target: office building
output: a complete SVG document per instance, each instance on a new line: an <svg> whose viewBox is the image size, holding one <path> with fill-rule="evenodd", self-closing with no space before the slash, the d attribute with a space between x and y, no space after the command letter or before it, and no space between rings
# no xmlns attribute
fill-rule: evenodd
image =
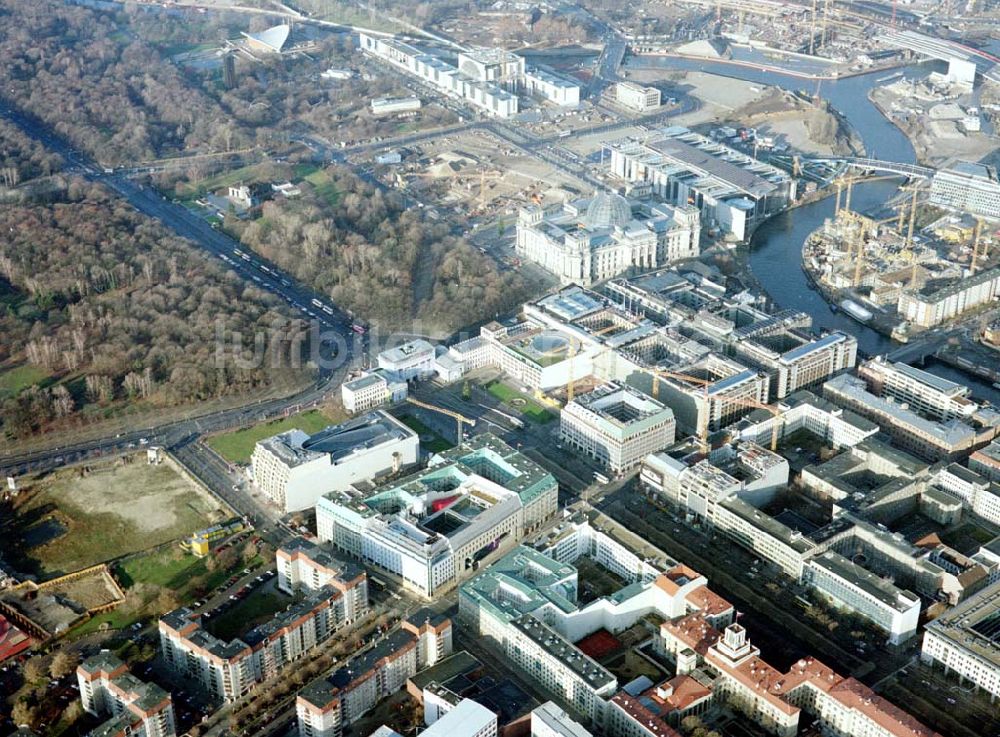
<svg viewBox="0 0 1000 737"><path fill-rule="evenodd" d="M471 699L461 699L455 706L442 715L421 733L421 737L496 737L498 733L498 724L497 715Z"/></svg>
<svg viewBox="0 0 1000 737"><path fill-rule="evenodd" d="M249 692L255 685L276 675L286 666L301 657L346 625L367 608L367 583L364 573L349 578L345 575L332 578L330 583L306 594L270 620L251 629L240 637L226 642L211 633L200 612L184 607L164 615L159 622L160 647L164 663L180 678L187 678L198 684L211 698L232 702ZM343 571L349 575L355 571L345 564Z"/></svg>
<svg viewBox="0 0 1000 737"><path fill-rule="evenodd" d="M426 653L450 655L451 623L448 618L429 614L426 610L422 610L401 623L401 627L378 642L374 647L355 657L346 665L310 683L298 693L295 701L299 737L341 737L345 728L365 714L384 698L405 689L407 680L423 668L434 664L426 659Z"/></svg>
<svg viewBox="0 0 1000 737"><path fill-rule="evenodd" d="M852 411L843 408L828 401L808 390L800 390L775 403L781 415L777 416L765 410L757 410L732 427L738 439L769 445L777 425L779 441L800 431L810 434L823 444L835 450L854 446L880 432L876 424Z"/></svg>
<svg viewBox="0 0 1000 737"><path fill-rule="evenodd" d="M258 442L251 457L251 467L255 486L285 513L312 508L323 494L348 488L353 484L397 472L405 466L416 463L419 457L419 439L416 433L395 418L380 410L328 428L312 435L295 429Z"/></svg>
<svg viewBox="0 0 1000 737"><path fill-rule="evenodd" d="M126 664L113 654L105 650L85 660L78 668L76 672L81 700L84 710L95 716L109 716L108 720L92 733L108 737L128 736L133 737L173 737L177 734L171 695L155 684L141 681L130 673Z"/></svg>
<svg viewBox="0 0 1000 737"><path fill-rule="evenodd" d="M970 396L970 391L968 387L906 364L890 362L883 356L877 356L858 366L858 376L865 380L871 392L882 397L889 397L930 419L945 421L953 419L967 420L975 416L980 407Z"/></svg>
<svg viewBox="0 0 1000 737"><path fill-rule="evenodd" d="M371 100L370 104L372 112L376 116L418 111L422 105L421 101L418 97L410 96L411 97L389 98L375 98Z"/></svg>
<svg viewBox="0 0 1000 737"><path fill-rule="evenodd" d="M356 378L345 382L341 386L342 402L345 410L352 415L373 410L387 404L394 404L405 400L408 393L408 386L406 381L389 372L382 369L376 369Z"/></svg>
<svg viewBox="0 0 1000 737"><path fill-rule="evenodd" d="M611 382L587 394L577 397L563 408L560 415L560 438L562 443L577 452L595 460L614 474L619 474L636 466L648 455L673 444L675 425L672 410L630 386Z"/></svg>
<svg viewBox="0 0 1000 737"><path fill-rule="evenodd" d="M434 374L433 366L435 355L434 345L423 339L416 339L379 353L377 359L380 368L405 381L428 378Z"/></svg>
<svg viewBox="0 0 1000 737"><path fill-rule="evenodd" d="M292 596L300 591L317 591L329 585L340 592L344 603L344 623L349 625L368 610L368 585L367 576L363 568L353 562L337 558L305 538L296 537L281 546L276 553L276 560L278 576L277 589Z"/></svg>
<svg viewBox="0 0 1000 737"><path fill-rule="evenodd" d="M833 551L827 551L807 563L803 574L806 581L813 589L829 598L836 606L847 609L868 619L888 633L888 642L898 645L916 635L921 608L920 598L915 594L897 587L889 581L858 566L843 556Z"/></svg>
<svg viewBox="0 0 1000 737"><path fill-rule="evenodd" d="M786 575L797 581L801 580L806 559L817 546L799 531L794 530L735 495L720 502L715 508L714 523L717 530L762 559L777 565Z"/></svg>
<svg viewBox="0 0 1000 737"><path fill-rule="evenodd" d="M964 278L956 280L942 287L930 285L919 291L905 291L900 294L897 305L897 311L900 317L920 327L928 328L940 325L996 298L1000 293L1000 267L994 267Z"/></svg>
<svg viewBox="0 0 1000 737"><path fill-rule="evenodd" d="M404 586L429 597L475 571L483 561L500 549L511 546L557 512L558 484L552 475L492 435L478 435L456 448L433 457L428 469L378 488L366 495L339 492L322 497L316 506L318 538L338 549L399 577Z"/></svg>
<svg viewBox="0 0 1000 737"><path fill-rule="evenodd" d="M700 211L702 225L709 228L718 228L737 241L747 240L757 225L770 215L788 206L797 197L796 180L786 172L682 127L669 127L642 138L628 138L605 144L611 153L610 172L624 181L649 183L655 196L675 205L693 205Z"/></svg>
<svg viewBox="0 0 1000 737"><path fill-rule="evenodd" d="M993 168L978 163L962 162L951 168L936 171L931 181L930 204L947 209L994 220L1000 219L1000 183Z"/></svg>
<svg viewBox="0 0 1000 737"><path fill-rule="evenodd" d="M579 83L574 80L544 68L536 67L526 69L524 75L524 88L526 93L535 96L540 97L560 106L577 106L580 101L580 90Z"/></svg>
<svg viewBox="0 0 1000 737"><path fill-rule="evenodd" d="M654 87L648 87L625 81L614 84L614 99L618 104L639 112L647 112L661 106L661 95L660 90Z"/></svg>
<svg viewBox="0 0 1000 737"><path fill-rule="evenodd" d="M640 473L640 482L646 491L679 508L691 518L715 524L718 511L718 504L733 497L738 497L756 506L764 506L774 499L776 491L788 485L789 465L783 457L753 443L743 442L712 449L706 457L699 446L684 442L664 452L651 455L644 460Z"/></svg>
<svg viewBox="0 0 1000 737"><path fill-rule="evenodd" d="M770 394L777 399L781 399L798 390L812 387L843 371L854 367L857 354L857 340L839 331L816 339L796 331L781 330L767 335L762 335L738 342L734 350L737 357L768 373L771 377Z"/></svg>
<svg viewBox="0 0 1000 737"><path fill-rule="evenodd" d="M984 477L994 482L1000 482L1000 440L995 440L989 444L979 449L972 454L969 459L969 468Z"/></svg>
<svg viewBox="0 0 1000 737"><path fill-rule="evenodd" d="M673 409L678 425L683 431L700 435L726 427L752 411L755 407L767 402L769 394L769 378L765 373L747 368L734 360L715 353L709 353L703 357L655 380L654 396Z"/></svg>
<svg viewBox="0 0 1000 737"><path fill-rule="evenodd" d="M389 38L375 37L362 32L359 36L360 47L362 51L398 68L448 96L465 101L488 114L503 118L510 117L518 113L518 100L516 96L517 74L523 75L524 62L521 57L498 50L471 51L460 54L458 68L407 43Z"/></svg>
<svg viewBox="0 0 1000 737"><path fill-rule="evenodd" d="M995 582L975 596L947 612L926 625L921 652L921 661L943 667L946 673L987 693L993 702L1000 694L1000 582Z"/></svg>
<svg viewBox="0 0 1000 737"><path fill-rule="evenodd" d="M899 402L892 395L880 396L871 392L862 377L843 374L825 382L823 392L826 398L863 416L874 422L901 448L929 460L953 460L965 457L977 448L990 442L1000 431L1000 413L988 406L981 407L966 421L956 418L940 421L918 413L905 402Z"/></svg>
<svg viewBox="0 0 1000 737"><path fill-rule="evenodd" d="M562 284L577 284L585 286L612 278L632 269L650 269L664 266L678 260L697 257L700 252L700 218L696 209L685 205L647 204L629 200L616 193L597 193L591 198L566 202L561 209L545 209L536 205L520 208L516 229L516 252L519 257L537 264L560 279Z"/></svg>
<svg viewBox="0 0 1000 737"><path fill-rule="evenodd" d="M936 488L943 489L961 501L961 505L978 517L994 525L1000 525L1000 484L976 472L973 468L983 468L982 464L973 462L974 455L970 459L969 469L954 463L937 470L933 477L933 483ZM985 448L996 447L992 445Z"/></svg>
<svg viewBox="0 0 1000 737"><path fill-rule="evenodd" d="M591 733L580 724L574 720L562 709L553 702L549 701L532 710L530 720L530 737L592 737Z"/></svg>

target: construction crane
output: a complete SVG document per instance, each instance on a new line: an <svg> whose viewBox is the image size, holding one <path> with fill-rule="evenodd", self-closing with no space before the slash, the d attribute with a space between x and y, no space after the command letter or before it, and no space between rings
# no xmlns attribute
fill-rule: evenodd
<svg viewBox="0 0 1000 737"><path fill-rule="evenodd" d="M463 436L463 424L467 424L470 427L474 427L477 420L468 418L458 412L427 403L408 396L406 399L407 402L421 408L432 411L452 417L457 421L457 442L461 443Z"/></svg>
<svg viewBox="0 0 1000 737"><path fill-rule="evenodd" d="M982 230L982 220L976 217L976 223L973 242L973 246L970 265L970 277L976 273L977 265L978 253L981 240Z"/></svg>
<svg viewBox="0 0 1000 737"><path fill-rule="evenodd" d="M708 452L708 425L709 403L708 388L714 382L686 374L656 369L652 369L653 378L652 391L654 399L659 399L659 388L660 378L675 378L702 386L705 404L704 412L698 412L698 426L696 432L698 437L701 450L704 454Z"/></svg>
<svg viewBox="0 0 1000 737"><path fill-rule="evenodd" d="M863 222L859 219L857 222L858 226L857 237L857 246L855 256L855 266L852 281L853 288L857 288L861 285L862 267L864 260L865 236L865 230Z"/></svg>
<svg viewBox="0 0 1000 737"><path fill-rule="evenodd" d="M810 27L809 56L813 55L814 51L817 4L817 0L812 0L812 7Z"/></svg>
<svg viewBox="0 0 1000 737"><path fill-rule="evenodd" d="M827 30L830 0L824 0L823 17L822 22L821 41L820 45L822 47L826 45L827 35Z"/></svg>
<svg viewBox="0 0 1000 737"><path fill-rule="evenodd" d="M731 400L737 403L765 410L771 413L773 417L779 421L773 423L771 436L770 449L772 452L776 452L780 435L780 429L784 422L784 413L775 406L747 398L740 398Z"/></svg>

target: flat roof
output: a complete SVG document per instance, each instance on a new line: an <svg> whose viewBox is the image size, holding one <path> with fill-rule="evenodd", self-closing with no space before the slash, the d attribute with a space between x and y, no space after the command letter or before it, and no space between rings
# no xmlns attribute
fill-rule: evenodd
<svg viewBox="0 0 1000 737"><path fill-rule="evenodd" d="M915 606L920 607L920 599L913 593L897 587L889 581L878 576L857 565L843 556L833 551L826 551L821 555L810 560L809 564L822 568L862 590L886 606L900 612L906 611Z"/></svg>

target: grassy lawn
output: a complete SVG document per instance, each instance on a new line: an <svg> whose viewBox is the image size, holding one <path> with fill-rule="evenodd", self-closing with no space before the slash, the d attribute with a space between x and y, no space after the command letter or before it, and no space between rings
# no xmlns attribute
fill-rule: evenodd
<svg viewBox="0 0 1000 737"><path fill-rule="evenodd" d="M200 590L211 591L223 583L234 571L243 569L246 565L255 566L260 565L262 561L259 557L248 564L238 559L231 569L208 570L207 558L198 558L187 553L179 554L179 548L168 547L131 558L116 566L115 573L122 586L126 591L139 584L149 584L174 591L182 604L189 603L200 595ZM133 608L122 606L117 609L94 617L72 631L74 638L98 631L104 623L111 629L124 629L143 617L142 612Z"/></svg>
<svg viewBox="0 0 1000 737"><path fill-rule="evenodd" d="M189 193L187 197L213 191L236 184L242 181L247 182L256 181L258 178L257 174L260 164L252 164L220 173L197 182L196 187L198 191Z"/></svg>
<svg viewBox="0 0 1000 737"><path fill-rule="evenodd" d="M278 593L268 584L256 589L226 612L212 621L211 630L214 635L227 642L244 634L254 627L271 619L294 601L291 597Z"/></svg>
<svg viewBox="0 0 1000 737"><path fill-rule="evenodd" d="M407 415L398 419L419 435L421 440L421 446L426 450L433 453L441 452L453 448L454 444L445 439L415 416ZM425 443L424 438L429 438Z"/></svg>
<svg viewBox="0 0 1000 737"><path fill-rule="evenodd" d="M321 430L338 421L321 411L313 409L293 416L259 424L252 427L213 436L207 439L207 444L224 458L232 463L239 464L248 464L255 445L258 441L292 429L298 429L310 434Z"/></svg>
<svg viewBox="0 0 1000 737"><path fill-rule="evenodd" d="M304 180L312 185L318 197L326 201L331 207L336 205L340 197L340 194L332 182L330 176L325 172L321 170L317 170L305 176Z"/></svg>
<svg viewBox="0 0 1000 737"><path fill-rule="evenodd" d="M26 480L23 493L17 498L14 516L8 521L0 535L8 556L35 574L47 579L183 537L216 521L220 516L217 503L165 464L151 466L146 464L144 454L135 454L131 463L111 462L89 466L86 472L81 468L62 469L44 477Z"/></svg>
<svg viewBox="0 0 1000 737"><path fill-rule="evenodd" d="M521 412L532 421L542 425L555 419L555 415L540 404L524 395L501 381L494 381L485 386L486 390L492 395L506 405Z"/></svg>
<svg viewBox="0 0 1000 737"><path fill-rule="evenodd" d="M13 396L29 386L40 383L50 376L49 372L41 368L30 365L23 365L0 372L0 399Z"/></svg>

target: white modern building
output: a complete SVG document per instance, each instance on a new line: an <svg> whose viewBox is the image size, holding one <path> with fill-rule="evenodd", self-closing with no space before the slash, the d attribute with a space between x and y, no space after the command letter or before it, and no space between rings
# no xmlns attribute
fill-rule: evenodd
<svg viewBox="0 0 1000 737"><path fill-rule="evenodd" d="M805 568L803 577L815 590L829 598L837 606L853 611L870 620L888 633L888 641L893 644L899 644L916 635L921 608L920 598L911 592L900 589L888 581L862 568L836 552L828 551L810 560Z"/></svg>
<svg viewBox="0 0 1000 737"><path fill-rule="evenodd" d="M127 665L109 651L104 650L79 664L76 672L81 701L85 711L96 716L109 716L108 720L90 734L111 736L126 735L133 737L176 737L176 726L171 695L155 684L143 682L130 673Z"/></svg>
<svg viewBox="0 0 1000 737"><path fill-rule="evenodd" d="M799 431L804 431L812 435L824 444L836 449L854 446L879 432L879 426L863 417L830 402L808 390L800 390L775 403L781 415L777 416L763 410L750 415L735 425L738 439L764 444L769 444L777 425L779 441Z"/></svg>
<svg viewBox="0 0 1000 737"><path fill-rule="evenodd" d="M661 106L661 95L660 90L654 87L643 86L627 81L615 83L614 93L615 101L622 106L627 107L638 112L647 112Z"/></svg>
<svg viewBox="0 0 1000 737"><path fill-rule="evenodd" d="M470 103L488 114L503 118L510 117L518 113L517 81L524 72L524 59L499 49L460 53L458 68L407 43L393 39L372 36L363 32L359 36L361 50L404 71L446 95ZM513 78L513 91L504 88L509 86Z"/></svg>
<svg viewBox="0 0 1000 737"><path fill-rule="evenodd" d="M1000 220L1000 187L995 170L982 164L962 162L950 169L946 169L935 172L931 182L930 203L937 206L994 220Z"/></svg>
<svg viewBox="0 0 1000 737"><path fill-rule="evenodd" d="M557 512L558 485L552 475L492 435L478 435L455 449L432 457L430 468L375 490L369 495L336 493L322 497L316 507L318 536L321 541L399 577L404 586L428 597L471 574L496 551L510 547Z"/></svg>
<svg viewBox="0 0 1000 737"><path fill-rule="evenodd" d="M251 469L255 486L285 513L312 508L323 494L346 489L358 482L369 481L416 463L419 458L419 436L400 421L382 411L377 411L309 435L300 430L291 430L258 442L251 457Z"/></svg>
<svg viewBox="0 0 1000 737"><path fill-rule="evenodd" d="M497 715L475 701L465 698L441 716L421 733L421 737L496 737L498 730L498 724Z"/></svg>
<svg viewBox="0 0 1000 737"><path fill-rule="evenodd" d="M900 317L916 325L927 328L942 324L994 299L1000 294L1000 267L994 267L952 282L940 288L915 291L905 291L900 294L897 305L897 311Z"/></svg>
<svg viewBox="0 0 1000 737"><path fill-rule="evenodd" d="M605 144L610 151L610 172L625 181L649 183L655 195L667 202L677 205L692 205L699 209L703 226L718 228L740 241L747 239L758 224L770 215L788 206L796 197L796 180L786 172L682 127L669 127L641 139L629 138Z"/></svg>
<svg viewBox="0 0 1000 737"><path fill-rule="evenodd" d="M585 286L617 276L629 270L661 267L679 260L697 257L700 252L700 218L696 209L685 205L647 204L629 200L615 193L597 193L592 198L566 202L560 210L548 210L535 206L520 208L516 229L516 253L522 258L537 264L558 277L563 284L573 283Z"/></svg>
<svg viewBox="0 0 1000 737"><path fill-rule="evenodd" d="M674 442L675 426L673 412L666 406L630 386L619 383L609 383L571 401L562 410L560 416L560 436L562 443L577 452L594 459L613 473L619 474L640 464L647 455L660 451Z"/></svg>
<svg viewBox="0 0 1000 737"><path fill-rule="evenodd" d="M349 414L354 414L371 411L387 404L394 404L405 400L408 393L408 386L406 381L400 379L391 373L380 369L376 369L356 378L345 382L341 386L342 402L345 409Z"/></svg>
<svg viewBox="0 0 1000 737"><path fill-rule="evenodd" d="M553 702L549 701L531 711L530 728L530 737L592 737L591 733Z"/></svg>
<svg viewBox="0 0 1000 737"><path fill-rule="evenodd" d="M380 368L405 381L413 379L426 379L434 374L435 347L425 339L417 339L379 353L377 359Z"/></svg>
<svg viewBox="0 0 1000 737"><path fill-rule="evenodd" d="M577 106L580 101L580 86L576 81L543 68L527 68L524 75L524 88L528 94L541 97L559 106Z"/></svg>
<svg viewBox="0 0 1000 737"><path fill-rule="evenodd" d="M992 702L1000 695L1000 613L1000 581L999 581L926 625L921 652L921 660L943 667L947 674L955 676L961 683L969 683L989 694Z"/></svg>

